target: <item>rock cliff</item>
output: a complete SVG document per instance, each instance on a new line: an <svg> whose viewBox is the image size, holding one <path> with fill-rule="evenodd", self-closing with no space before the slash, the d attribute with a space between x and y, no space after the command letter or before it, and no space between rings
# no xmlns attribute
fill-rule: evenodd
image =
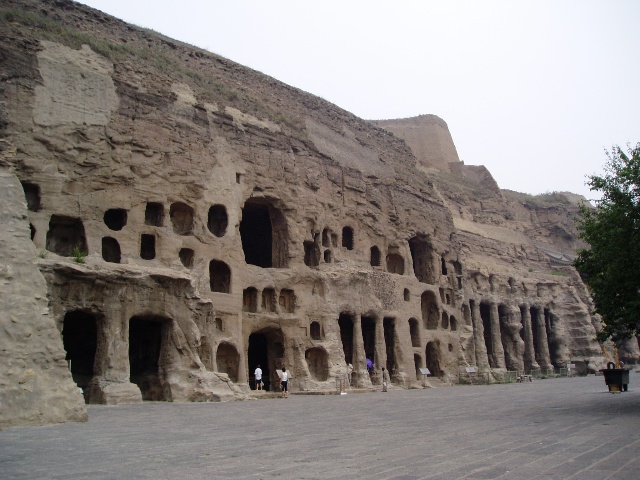
<svg viewBox="0 0 640 480"><path fill-rule="evenodd" d="M0 375L2 398L12 398L34 361L43 395L65 396L65 411L40 422L82 420L86 415L77 401L112 404L147 400L216 401L245 398L254 385L253 370L261 364L266 388L277 389L279 368L288 367L293 391L332 390L352 363L351 386L369 389L381 382L381 366L390 370L393 384L407 386L421 381L420 367L450 383L465 379L467 366L500 378L507 370L558 369L570 362L596 369L604 361L595 334L599 320L591 316L588 292L569 263L577 243L568 208L499 189L486 169L461 164L445 123L433 115L406 120L413 131L361 119L325 101L215 55L129 24L66 0L6 0L0 10L1 91L0 124L4 153L0 162L0 173L13 194L2 193L1 204L19 234L3 228L0 272L13 287L0 292L2 304L24 307L21 316L1 318L8 345ZM15 412L33 418L42 405L3 401L3 425L25 422ZM37 342L21 333L24 329L43 332ZM30 271L29 277L11 276L19 267ZM14 194L21 183L24 196ZM375 363L368 372L366 358Z"/></svg>

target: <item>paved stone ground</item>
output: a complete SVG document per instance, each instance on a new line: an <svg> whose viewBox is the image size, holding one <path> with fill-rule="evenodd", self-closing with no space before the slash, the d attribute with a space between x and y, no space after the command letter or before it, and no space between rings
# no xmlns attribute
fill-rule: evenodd
<svg viewBox="0 0 640 480"><path fill-rule="evenodd" d="M580 479L640 479L640 375L632 373L629 393L608 394L602 377L547 379L531 383L483 386L465 386L419 390L395 390L385 393L307 396L218 404L149 403L124 406L89 406L89 423L7 429L0 432L0 479L221 479L234 478L259 479L499 479Z"/></svg>

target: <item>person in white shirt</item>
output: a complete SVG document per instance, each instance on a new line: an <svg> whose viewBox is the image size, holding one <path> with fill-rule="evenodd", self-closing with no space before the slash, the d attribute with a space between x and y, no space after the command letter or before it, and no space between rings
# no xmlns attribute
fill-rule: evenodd
<svg viewBox="0 0 640 480"><path fill-rule="evenodd" d="M287 372L285 367L283 367L281 372L279 376L280 376L281 383L282 389L282 398L288 398L288 385L289 373Z"/></svg>
<svg viewBox="0 0 640 480"><path fill-rule="evenodd" d="M257 390L262 390L262 369L261 369L259 364L258 363L257 367L254 372L256 387Z"/></svg>

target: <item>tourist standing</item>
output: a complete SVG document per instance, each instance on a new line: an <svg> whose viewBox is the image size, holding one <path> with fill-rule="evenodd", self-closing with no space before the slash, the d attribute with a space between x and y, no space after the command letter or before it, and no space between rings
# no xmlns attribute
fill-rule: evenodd
<svg viewBox="0 0 640 480"><path fill-rule="evenodd" d="M261 369L259 364L258 363L257 367L254 372L256 387L257 390L262 390L262 369Z"/></svg>
<svg viewBox="0 0 640 480"><path fill-rule="evenodd" d="M288 383L289 375L284 366L281 373L280 372L280 377L282 389L282 398L288 398Z"/></svg>

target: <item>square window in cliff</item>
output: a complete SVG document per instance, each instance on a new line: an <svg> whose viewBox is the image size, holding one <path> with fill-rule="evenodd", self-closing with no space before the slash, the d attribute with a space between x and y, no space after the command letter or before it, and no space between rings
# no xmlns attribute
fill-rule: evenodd
<svg viewBox="0 0 640 480"><path fill-rule="evenodd" d="M328 228L324 228L322 232L322 246L326 248L331 247L331 232Z"/></svg>
<svg viewBox="0 0 640 480"><path fill-rule="evenodd" d="M182 264L187 268L192 268L194 263L194 250L189 248L181 248L179 252L179 257Z"/></svg>
<svg viewBox="0 0 640 480"><path fill-rule="evenodd" d="M276 291L272 288L265 288L262 292L262 312L276 312L277 301L276 296Z"/></svg>
<svg viewBox="0 0 640 480"><path fill-rule="evenodd" d="M320 247L313 241L306 240L303 242L304 252L304 264L310 267L315 267L319 265L320 251Z"/></svg>
<svg viewBox="0 0 640 480"><path fill-rule="evenodd" d="M409 244L412 260L414 273L419 282L433 285L436 284L436 278L434 265L433 250L431 245L425 235L419 235L409 239Z"/></svg>
<svg viewBox="0 0 640 480"><path fill-rule="evenodd" d="M280 293L279 300L280 307L282 312L289 313L294 313L295 309L295 295L293 290L286 289L282 289Z"/></svg>
<svg viewBox="0 0 640 480"><path fill-rule="evenodd" d="M121 263L121 252L119 244L117 240L111 237L102 237L102 257L106 262L117 263Z"/></svg>
<svg viewBox="0 0 640 480"><path fill-rule="evenodd" d="M64 256L72 256L76 246L82 254L86 255L88 252L82 219L58 215L52 215L50 220L46 238L46 249L59 255Z"/></svg>
<svg viewBox="0 0 640 480"><path fill-rule="evenodd" d="M110 209L105 212L103 218L104 222L110 230L118 231L122 229L127 223L127 210L118 208L116 209Z"/></svg>
<svg viewBox="0 0 640 480"><path fill-rule="evenodd" d="M243 207L240 228L241 241L246 263L264 268L286 268L288 263L288 230L285 218L281 211L272 205L265 199L247 201Z"/></svg>
<svg viewBox="0 0 640 480"><path fill-rule="evenodd" d="M194 217L194 209L190 206L181 202L175 202L170 207L170 218L173 228L174 233L181 235L190 235L193 233Z"/></svg>
<svg viewBox="0 0 640 480"><path fill-rule="evenodd" d="M223 319L219 317L216 317L215 320L215 325L217 330L221 332L224 332L224 326Z"/></svg>
<svg viewBox="0 0 640 480"><path fill-rule="evenodd" d="M403 293L404 299L406 302L410 301L411 297L410 290L405 288Z"/></svg>
<svg viewBox="0 0 640 480"><path fill-rule="evenodd" d="M312 339L317 340L321 340L321 326L319 322L315 321L312 321L310 325L310 335Z"/></svg>
<svg viewBox="0 0 640 480"><path fill-rule="evenodd" d="M25 195L28 210L34 212L40 211L41 206L41 199L40 188L38 185L26 182L21 182Z"/></svg>
<svg viewBox="0 0 640 480"><path fill-rule="evenodd" d="M323 255L325 264L326 263L331 263L332 261L332 254L331 250L327 250L329 249L325 250Z"/></svg>
<svg viewBox="0 0 640 480"><path fill-rule="evenodd" d="M146 204L145 215L145 225L156 226L161 227L164 223L164 206L160 203L150 202Z"/></svg>
<svg viewBox="0 0 640 480"><path fill-rule="evenodd" d="M336 233L332 233L331 236L331 243L333 248L337 248L338 246L338 234Z"/></svg>
<svg viewBox="0 0 640 480"><path fill-rule="evenodd" d="M156 240L155 235L149 234L142 234L140 244L140 257L145 260L153 260L156 255Z"/></svg>
<svg viewBox="0 0 640 480"><path fill-rule="evenodd" d="M386 260L387 264L387 270L389 273L403 275L404 273L404 261L403 257L399 254L395 253L392 253L387 256Z"/></svg>
<svg viewBox="0 0 640 480"><path fill-rule="evenodd" d="M230 293L231 279L231 271L228 265L222 261L212 260L209 265L210 283L210 288L212 292L226 293Z"/></svg>
<svg viewBox="0 0 640 480"><path fill-rule="evenodd" d="M370 249L370 265L374 267L381 266L381 253L378 247L373 245Z"/></svg>

